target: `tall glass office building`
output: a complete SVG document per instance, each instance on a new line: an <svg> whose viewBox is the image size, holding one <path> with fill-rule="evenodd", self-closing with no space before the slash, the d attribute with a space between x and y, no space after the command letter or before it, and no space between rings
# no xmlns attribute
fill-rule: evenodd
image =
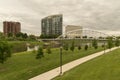
<svg viewBox="0 0 120 80"><path fill-rule="evenodd" d="M46 17L41 20L41 34L44 35L50 36L53 35L57 35L58 36L62 34L62 30L63 18L62 14L57 14L59 15L53 15Z"/></svg>

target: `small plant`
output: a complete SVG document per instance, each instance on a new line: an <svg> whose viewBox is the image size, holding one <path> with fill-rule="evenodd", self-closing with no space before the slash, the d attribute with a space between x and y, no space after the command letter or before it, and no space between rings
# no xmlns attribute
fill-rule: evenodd
<svg viewBox="0 0 120 80"><path fill-rule="evenodd" d="M67 51L68 51L69 47L68 43L64 43L63 45L63 49Z"/></svg>
<svg viewBox="0 0 120 80"><path fill-rule="evenodd" d="M52 52L50 47L48 47L46 51L48 54L51 54Z"/></svg>
<svg viewBox="0 0 120 80"><path fill-rule="evenodd" d="M88 45L85 45L84 49L87 50L88 50Z"/></svg>
<svg viewBox="0 0 120 80"><path fill-rule="evenodd" d="M109 38L108 41L108 47L110 50L113 46L113 42L112 38Z"/></svg>
<svg viewBox="0 0 120 80"><path fill-rule="evenodd" d="M41 48L40 46L37 52L36 59L40 59L45 56L44 55L44 54L42 46Z"/></svg>
<svg viewBox="0 0 120 80"><path fill-rule="evenodd" d="M78 49L79 50L81 50L81 46L79 44Z"/></svg>
<svg viewBox="0 0 120 80"><path fill-rule="evenodd" d="M92 43L92 45L96 50L98 48L98 44L96 39L94 39Z"/></svg>
<svg viewBox="0 0 120 80"><path fill-rule="evenodd" d="M118 46L116 47L120 46L120 42L119 39L116 39L115 42L115 46Z"/></svg>
<svg viewBox="0 0 120 80"><path fill-rule="evenodd" d="M36 53L36 52L35 48L32 52L32 53Z"/></svg>
<svg viewBox="0 0 120 80"><path fill-rule="evenodd" d="M103 43L101 47L104 48L105 46Z"/></svg>
<svg viewBox="0 0 120 80"><path fill-rule="evenodd" d="M74 46L74 41L73 41L70 48L71 51L74 51L75 47Z"/></svg>
<svg viewBox="0 0 120 80"><path fill-rule="evenodd" d="M8 43L4 41L0 41L0 63L4 64L5 61L10 57L11 57L11 47Z"/></svg>

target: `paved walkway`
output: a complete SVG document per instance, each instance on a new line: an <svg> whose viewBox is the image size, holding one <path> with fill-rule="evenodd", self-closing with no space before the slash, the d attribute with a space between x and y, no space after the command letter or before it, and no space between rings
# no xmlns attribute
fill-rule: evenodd
<svg viewBox="0 0 120 80"><path fill-rule="evenodd" d="M94 54L81 58L68 63L62 66L62 71L63 73L79 65L92 59L99 56L104 54L104 51L100 51L102 52L98 52ZM54 69L39 75L33 78L29 79L30 80L50 80L59 75L60 73L60 67ZM118 48L119 47L114 47L116 48L112 48L110 51L109 49L105 50L105 53L109 52Z"/></svg>

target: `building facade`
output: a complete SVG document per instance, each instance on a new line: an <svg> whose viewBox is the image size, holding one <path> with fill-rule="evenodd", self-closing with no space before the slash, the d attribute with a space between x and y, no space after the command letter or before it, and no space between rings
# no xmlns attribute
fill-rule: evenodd
<svg viewBox="0 0 120 80"><path fill-rule="evenodd" d="M14 35L20 32L21 32L21 26L20 22L16 22L8 21L4 21L3 24L3 31L5 35L9 35L7 34L12 33Z"/></svg>
<svg viewBox="0 0 120 80"><path fill-rule="evenodd" d="M41 33L42 35L46 35L50 36L53 35L57 35L58 36L62 34L62 30L63 18L62 14L57 14L59 15L53 15L46 17L41 20Z"/></svg>
<svg viewBox="0 0 120 80"><path fill-rule="evenodd" d="M65 35L70 38L75 38L76 37L81 38L82 36L83 30L82 26L71 25L67 25L65 28Z"/></svg>

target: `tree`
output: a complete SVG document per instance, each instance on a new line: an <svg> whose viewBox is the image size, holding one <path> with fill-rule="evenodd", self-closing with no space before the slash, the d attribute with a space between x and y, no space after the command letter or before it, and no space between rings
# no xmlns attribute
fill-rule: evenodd
<svg viewBox="0 0 120 80"><path fill-rule="evenodd" d="M118 46L116 47L120 46L120 42L119 39L116 39L115 42L115 46Z"/></svg>
<svg viewBox="0 0 120 80"><path fill-rule="evenodd" d="M32 40L36 40L36 36L34 35L29 35L29 39Z"/></svg>
<svg viewBox="0 0 120 80"><path fill-rule="evenodd" d="M0 41L0 63L2 63L3 64L10 56L11 58L11 47L8 43L4 41Z"/></svg>
<svg viewBox="0 0 120 80"><path fill-rule="evenodd" d="M108 47L110 50L113 46L113 43L112 38L109 38L107 42L108 42Z"/></svg>
<svg viewBox="0 0 120 80"><path fill-rule="evenodd" d="M50 47L47 47L46 53L47 52L49 54L53 53L52 52Z"/></svg>
<svg viewBox="0 0 120 80"><path fill-rule="evenodd" d="M39 47L37 52L36 59L42 59L40 58L44 57L44 55L43 48L41 47Z"/></svg>
<svg viewBox="0 0 120 80"><path fill-rule="evenodd" d="M74 51L75 47L74 46L74 41L73 41L70 48L71 51Z"/></svg>
<svg viewBox="0 0 120 80"><path fill-rule="evenodd" d="M64 43L63 45L63 49L67 51L69 48L69 47L68 43Z"/></svg>
<svg viewBox="0 0 120 80"><path fill-rule="evenodd" d="M6 37L5 36L1 31L0 33L0 40L5 40Z"/></svg>
<svg viewBox="0 0 120 80"><path fill-rule="evenodd" d="M92 45L96 50L98 48L98 44L96 39L94 39L92 43Z"/></svg>
<svg viewBox="0 0 120 80"><path fill-rule="evenodd" d="M25 38L29 38L28 37L27 33L23 33L22 38L27 39Z"/></svg>
<svg viewBox="0 0 120 80"><path fill-rule="evenodd" d="M17 37L21 37L25 39L29 37L28 36L27 33L24 33L20 32L15 35Z"/></svg>
<svg viewBox="0 0 120 80"><path fill-rule="evenodd" d="M81 50L81 45L79 45L78 48L78 50Z"/></svg>
<svg viewBox="0 0 120 80"><path fill-rule="evenodd" d="M85 45L84 49L87 50L88 50L88 45Z"/></svg>
<svg viewBox="0 0 120 80"><path fill-rule="evenodd" d="M13 37L13 33L8 33L8 37Z"/></svg>
<svg viewBox="0 0 120 80"><path fill-rule="evenodd" d="M87 39L87 35L81 37L84 39Z"/></svg>

